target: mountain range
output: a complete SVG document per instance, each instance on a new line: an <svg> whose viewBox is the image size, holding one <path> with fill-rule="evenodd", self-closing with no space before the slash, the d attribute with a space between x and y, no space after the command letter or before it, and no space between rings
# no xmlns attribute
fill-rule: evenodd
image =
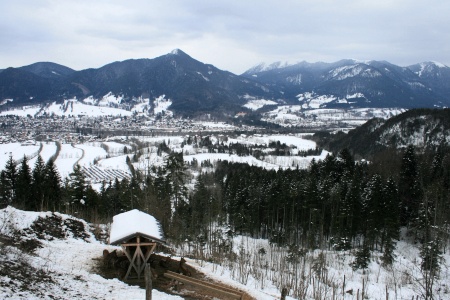
<svg viewBox="0 0 450 300"><path fill-rule="evenodd" d="M240 75L218 69L212 65L202 63L177 48L168 54L152 59L133 59L111 63L97 69L88 69L77 71L58 64L47 62L40 62L17 68L7 68L0 71L0 108L23 105L47 103L67 99L99 99L108 94L120 96L123 107L131 107L141 99L154 99L163 95L172 101L170 109L179 115L194 116L207 113L219 116L233 116L236 112L249 110L244 105L253 100L265 100L271 107L278 105L301 105L303 109L324 108L392 107L408 108L427 107L448 107L450 103L450 67L434 62L425 62L406 67L402 67L383 61L369 61L343 60L333 63L312 63L302 62L295 64L276 63L269 65L262 64L254 67Z"/></svg>

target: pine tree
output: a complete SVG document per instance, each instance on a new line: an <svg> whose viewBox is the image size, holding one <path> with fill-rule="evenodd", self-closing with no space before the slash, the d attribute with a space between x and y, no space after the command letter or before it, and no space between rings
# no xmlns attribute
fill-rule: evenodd
<svg viewBox="0 0 450 300"><path fill-rule="evenodd" d="M86 194L88 186L84 172L82 170L80 165L76 164L73 169L73 172L69 174L69 193L71 204L78 205L88 206L87 200L87 194Z"/></svg>
<svg viewBox="0 0 450 300"><path fill-rule="evenodd" d="M339 153L338 158L339 162L343 170L342 169L342 174L351 178L351 175L352 177L355 166L355 161L349 150L345 148Z"/></svg>
<svg viewBox="0 0 450 300"><path fill-rule="evenodd" d="M15 162L12 157L12 154L10 154L4 170L3 187L4 192L3 197L2 196L4 202L8 205L15 203L16 199L16 192L17 174L17 170Z"/></svg>
<svg viewBox="0 0 450 300"><path fill-rule="evenodd" d="M185 179L186 173L185 175L186 168L184 164L183 154L182 152L178 153L173 152L168 156L166 164L167 176L170 183L170 191L171 197L173 201L175 210L180 201L185 201L187 196L187 189L185 185Z"/></svg>
<svg viewBox="0 0 450 300"><path fill-rule="evenodd" d="M355 255L355 259L352 265L353 270L362 269L367 269L369 265L370 261L370 251L369 247L365 242L364 245L359 249L358 250Z"/></svg>
<svg viewBox="0 0 450 300"><path fill-rule="evenodd" d="M365 227L364 234L365 244L368 246L376 246L380 235L382 223L380 221L383 217L383 182L380 175L374 174L369 180L366 185L362 198L362 211L363 215L362 219L365 220Z"/></svg>
<svg viewBox="0 0 450 300"><path fill-rule="evenodd" d="M27 206L27 209L32 210L44 210L45 192L44 186L45 178L45 165L42 158L39 154L34 166L32 173L32 182L31 189L32 201L29 202L29 206Z"/></svg>
<svg viewBox="0 0 450 300"><path fill-rule="evenodd" d="M419 205L422 197L422 190L420 185L419 170L415 153L414 147L410 145L407 148L403 156L401 167L399 185L399 192L401 196L401 205L400 218L402 225L412 225L412 222L418 218Z"/></svg>
<svg viewBox="0 0 450 300"><path fill-rule="evenodd" d="M31 200L31 189L30 189L32 182L31 171L29 166L27 157L24 155L17 177L16 191L17 205L22 208L28 208Z"/></svg>
<svg viewBox="0 0 450 300"><path fill-rule="evenodd" d="M6 179L6 174L4 170L3 169L0 173L0 209L2 209L6 207L10 204L8 200L9 198L8 191L9 193L7 178Z"/></svg>
<svg viewBox="0 0 450 300"><path fill-rule="evenodd" d="M209 202L210 196L207 189L205 185L203 176L199 176L195 188L194 194L190 202L191 211L192 211L191 227L196 234L201 232L206 223L210 219L207 219L207 215L206 213L210 211L211 207Z"/></svg>
<svg viewBox="0 0 450 300"><path fill-rule="evenodd" d="M398 238L400 226L399 221L399 215L398 211L399 205L399 198L398 191L397 187L393 178L389 178L385 185L384 189L383 202L383 214L384 224L382 240L383 253L382 260L384 266L392 265L395 258L394 253L396 242L395 242Z"/></svg>
<svg viewBox="0 0 450 300"><path fill-rule="evenodd" d="M147 203L144 205L148 207L148 211L160 221L163 229L166 234L170 232L170 223L172 219L172 209L170 195L170 183L167 177L167 172L166 168L162 167L158 167L155 171L155 178L147 178L146 183L146 188L145 192L146 198Z"/></svg>
<svg viewBox="0 0 450 300"><path fill-rule="evenodd" d="M44 183L45 191L45 196L44 196L47 208L53 210L51 211L56 211L61 209L62 199L62 181L59 173L52 159L50 159L47 163L45 167Z"/></svg>

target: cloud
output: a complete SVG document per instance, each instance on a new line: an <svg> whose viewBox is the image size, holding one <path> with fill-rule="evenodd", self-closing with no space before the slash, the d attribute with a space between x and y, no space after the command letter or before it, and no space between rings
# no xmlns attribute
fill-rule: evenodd
<svg viewBox="0 0 450 300"><path fill-rule="evenodd" d="M49 0L43 1L19 0L14 2L4 1L0 3L0 54L2 58L0 68L23 65L43 60L57 62L76 69L101 66L109 62L131 58L154 57L162 55L176 48L182 49L196 59L239 74L261 61L334 61L345 58L368 59L381 59L404 65L427 60L435 60L450 64L449 42L450 25L446 20L450 5L447 1L431 0L426 2L417 0L345 0L339 1L323 0L249 1L201 0L195 1L177 0L155 1L133 0L63 1Z"/></svg>

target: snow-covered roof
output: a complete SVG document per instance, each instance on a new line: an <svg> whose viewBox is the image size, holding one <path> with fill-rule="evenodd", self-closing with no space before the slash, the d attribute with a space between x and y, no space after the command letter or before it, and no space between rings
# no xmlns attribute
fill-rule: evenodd
<svg viewBox="0 0 450 300"><path fill-rule="evenodd" d="M113 218L113 222L111 227L110 236L110 244L119 244L126 241L135 236L139 235L147 238L153 240L160 242L164 242L164 239L161 228L160 223L152 216L136 209L116 215Z"/></svg>

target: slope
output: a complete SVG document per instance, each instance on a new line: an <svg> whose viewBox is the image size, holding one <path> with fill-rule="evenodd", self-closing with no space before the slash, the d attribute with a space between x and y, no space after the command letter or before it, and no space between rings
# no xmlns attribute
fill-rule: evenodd
<svg viewBox="0 0 450 300"><path fill-rule="evenodd" d="M315 140L322 146L333 151L338 151L344 148L348 148L353 154L363 157L369 157L378 152L388 149L396 149L405 148L409 145L413 145L418 148L423 150L428 149L435 149L443 144L448 144L450 141L450 109L412 109L387 120L381 119L374 119L370 120L363 125L345 134L342 133L334 135L320 133L315 135Z"/></svg>

